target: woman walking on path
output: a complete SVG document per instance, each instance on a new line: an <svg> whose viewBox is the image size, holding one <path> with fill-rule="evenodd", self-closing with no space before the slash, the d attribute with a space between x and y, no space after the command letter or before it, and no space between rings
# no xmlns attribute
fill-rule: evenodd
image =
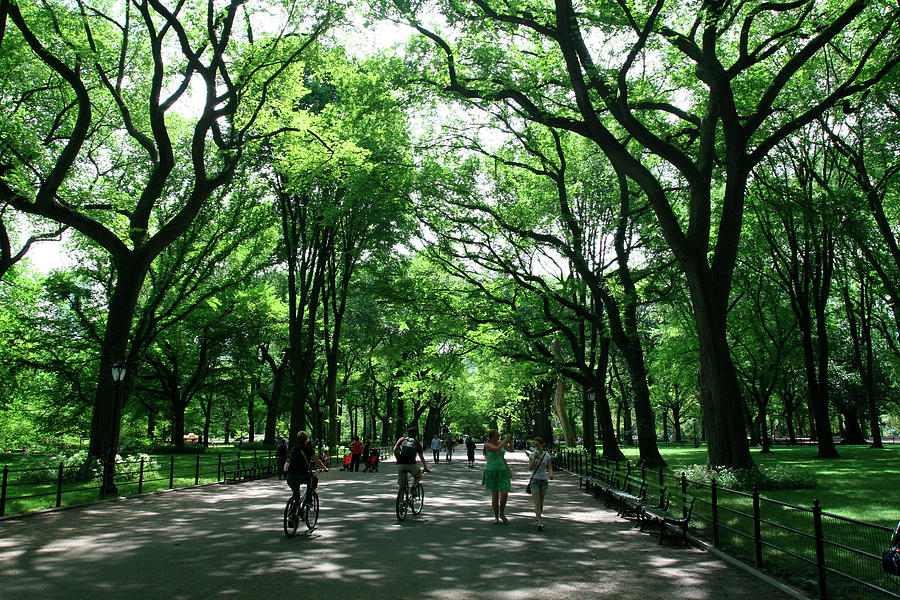
<svg viewBox="0 0 900 600"><path fill-rule="evenodd" d="M544 441L539 437L534 438L535 451L531 454L529 462L529 469L531 473L530 487L537 521L537 527L539 531L543 531L543 523L542 514L544 501L548 487L548 479L553 479L552 464L552 456L544 450Z"/></svg>
<svg viewBox="0 0 900 600"><path fill-rule="evenodd" d="M475 464L475 454L476 444L469 434L467 435L465 441L467 452L468 467L472 468Z"/></svg>
<svg viewBox="0 0 900 600"><path fill-rule="evenodd" d="M505 511L509 492L511 488L511 473L504 457L506 450L513 451L508 433L501 442L499 431L490 429L488 440L484 445L486 461L482 484L491 491L492 505L496 523L502 522L508 523Z"/></svg>

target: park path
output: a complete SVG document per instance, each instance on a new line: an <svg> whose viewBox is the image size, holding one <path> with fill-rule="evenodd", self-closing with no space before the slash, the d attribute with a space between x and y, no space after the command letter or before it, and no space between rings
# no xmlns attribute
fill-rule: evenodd
<svg viewBox="0 0 900 600"><path fill-rule="evenodd" d="M284 483L273 479L237 484L215 484L0 521L0 596L3 600L86 599L272 599L298 596L317 600L418 598L442 600L609 599L778 599L787 597L774 588L700 550L672 544L657 545L655 537L638 531L577 489L577 480L564 473L551 483L543 532L536 531L530 497L522 491L527 480L524 452L507 455L516 477L507 512L510 524L494 525L488 495L480 486L481 468L468 469L460 458L438 465L424 480L426 499L423 514L398 524L394 512L396 481L393 463L382 464L381 473L323 473L319 491L322 503L318 529L287 540L282 532L282 510L289 491Z"/></svg>

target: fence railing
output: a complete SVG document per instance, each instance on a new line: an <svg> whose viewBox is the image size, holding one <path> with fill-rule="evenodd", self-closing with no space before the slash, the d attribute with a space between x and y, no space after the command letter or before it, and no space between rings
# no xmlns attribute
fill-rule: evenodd
<svg viewBox="0 0 900 600"><path fill-rule="evenodd" d="M649 477L670 488L678 488L696 498L691 527L691 533L723 551L787 581L813 592L822 600L829 598L850 598L866 600L873 598L900 598L900 577L890 576L881 569L881 554L889 546L892 528L824 512L816 499L811 507L803 507L763 497L758 490L747 492L717 486L714 480L710 483L689 481L683 473L677 474L662 469L652 470L640 468L640 477L646 482ZM587 477L590 469L598 465L618 473L637 472L627 461L616 462L597 458L583 451L568 449L561 454L563 468L581 477Z"/></svg>
<svg viewBox="0 0 900 600"><path fill-rule="evenodd" d="M258 467L275 463L272 451L254 451L234 454L175 454L129 461L117 460L115 465L99 463L93 466L67 466L63 463L46 467L12 468L4 466L0 475L0 516L52 507L90 502L105 496L107 488L104 484L104 472L113 467L113 480L119 496L124 496L193 485L223 481L226 472L242 465L252 464Z"/></svg>

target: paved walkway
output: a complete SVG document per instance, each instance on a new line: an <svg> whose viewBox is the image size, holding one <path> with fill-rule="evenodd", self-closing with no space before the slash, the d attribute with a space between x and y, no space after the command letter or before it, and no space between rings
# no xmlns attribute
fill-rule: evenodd
<svg viewBox="0 0 900 600"><path fill-rule="evenodd" d="M425 479L426 499L423 514L398 524L394 511L396 480L393 464L384 464L377 474L334 472L323 474L319 492L322 504L318 529L287 540L282 531L282 511L289 491L283 482L272 480L201 487L0 521L0 598L7 600L114 598L208 599L302 597L316 599L541 599L780 599L785 597L775 589L697 549L657 544L655 537L638 531L577 489L577 481L563 473L550 485L543 533L536 531L530 497L522 491L526 482L524 452L509 455L516 479L507 512L510 524L494 525L488 495L480 486L481 468L467 469L463 459L440 464Z"/></svg>

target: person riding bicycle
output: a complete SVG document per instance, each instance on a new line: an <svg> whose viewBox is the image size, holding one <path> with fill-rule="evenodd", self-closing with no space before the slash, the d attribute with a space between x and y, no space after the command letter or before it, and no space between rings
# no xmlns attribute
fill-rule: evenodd
<svg viewBox="0 0 900 600"><path fill-rule="evenodd" d="M409 474L412 474L414 480L413 485L414 490L418 485L423 472L430 472L423 454L423 445L418 441L419 431L415 425L408 428L407 435L398 439L393 449L397 464L398 482L401 488L407 485ZM421 462L424 469L420 469L416 463L416 456Z"/></svg>
<svg viewBox="0 0 900 600"><path fill-rule="evenodd" d="M300 485L308 485L310 481L312 472L312 463L314 462L326 473L328 469L316 454L306 431L299 431L296 436L296 444L291 448L286 475L286 480L293 492L293 498L300 498Z"/></svg>

